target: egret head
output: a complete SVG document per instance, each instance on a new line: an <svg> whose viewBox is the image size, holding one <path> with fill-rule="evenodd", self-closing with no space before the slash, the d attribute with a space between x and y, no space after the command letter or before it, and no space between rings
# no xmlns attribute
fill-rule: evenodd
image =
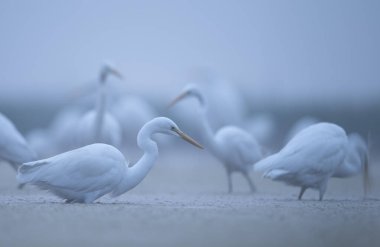
<svg viewBox="0 0 380 247"><path fill-rule="evenodd" d="M201 105L204 105L205 102L203 94L201 91L201 89L195 84L189 84L185 86L185 87L182 91L169 105L169 107L173 106L174 105L180 101L186 98L190 97L194 97L199 101Z"/></svg>
<svg viewBox="0 0 380 247"><path fill-rule="evenodd" d="M163 117L157 117L147 123L147 125L153 126L152 127L152 132L155 133L160 133L164 134L177 136L197 147L203 149L202 145L201 145L196 141L192 138L180 130L178 126L171 120L169 118Z"/></svg>
<svg viewBox="0 0 380 247"><path fill-rule="evenodd" d="M113 75L121 80L123 80L123 76L122 75L111 63L107 62L105 62L102 67L100 73L100 82L103 83L104 83L109 75Z"/></svg>

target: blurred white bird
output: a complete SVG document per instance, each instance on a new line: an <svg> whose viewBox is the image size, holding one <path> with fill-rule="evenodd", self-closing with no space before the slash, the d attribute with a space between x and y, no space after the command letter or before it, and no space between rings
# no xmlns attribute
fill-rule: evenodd
<svg viewBox="0 0 380 247"><path fill-rule="evenodd" d="M16 170L22 163L35 160L37 159L37 155L29 146L22 135L19 132L13 124L7 117L0 113L0 159L9 163Z"/></svg>
<svg viewBox="0 0 380 247"><path fill-rule="evenodd" d="M29 132L26 136L26 138L31 147L35 150L40 158L44 158L49 157L56 154L70 150L75 148L75 144L76 136L73 134L75 133L78 121L83 114L81 110L76 107L67 107L59 112L54 118L52 122L48 128L44 129L35 129Z"/></svg>
<svg viewBox="0 0 380 247"><path fill-rule="evenodd" d="M203 94L197 85L189 84L185 88L181 94L174 99L170 105L174 105L181 100L188 97L194 97L199 101L200 107L198 115L195 119L200 120L203 142L208 150L224 165L227 174L228 182L228 191L232 193L232 185L231 174L234 172L239 172L247 179L251 192L255 191L254 185L249 175L249 172L255 163L262 158L261 148L254 137L245 131L235 126L224 126L215 133L213 131L210 125L207 117L208 109L207 101ZM224 105L224 99L220 98L220 108L223 109Z"/></svg>
<svg viewBox="0 0 380 247"><path fill-rule="evenodd" d="M256 113L249 118L245 120L242 126L246 131L256 138L260 145L266 148L267 153L272 151L273 149L278 128L275 117L269 113Z"/></svg>
<svg viewBox="0 0 380 247"><path fill-rule="evenodd" d="M77 124L75 133L76 141L76 147L80 147L86 145L98 142L113 145L120 148L122 135L120 124L117 121L111 114L107 112L106 105L106 83L107 77L111 74L121 79L123 78L120 73L109 64L105 64L101 70L99 79L98 98L97 106L95 110L91 110L86 113L79 120Z"/></svg>
<svg viewBox="0 0 380 247"><path fill-rule="evenodd" d="M209 109L208 118L211 128L218 129L226 125L233 125L240 126L243 122L248 113L247 104L244 103L244 98L238 88L233 84L211 72L211 70L206 69L203 69L196 71L190 80L196 83L197 87L201 90L207 100ZM191 134L198 138L197 134L201 132L198 127L194 118L188 114L188 110L197 107L196 102L187 101L189 102L184 102L172 110L171 116L185 129ZM221 99L223 99L223 107L220 107Z"/></svg>
<svg viewBox="0 0 380 247"><path fill-rule="evenodd" d="M277 181L281 181L287 184L302 187L298 199L302 199L303 193L309 188L319 190L319 200L322 200L327 187L327 183L329 178L334 175L338 168L344 166L345 159L348 148L348 141L345 131L340 127L334 124L328 123L319 123L308 127L300 132L281 150L277 153L270 156L258 162L255 166L255 170L264 171L264 177Z"/></svg>
<svg viewBox="0 0 380 247"><path fill-rule="evenodd" d="M294 136L304 129L310 126L319 122L320 122L317 118L309 116L304 116L296 121L292 126L288 132L284 139L284 144L288 143Z"/></svg>
<svg viewBox="0 0 380 247"><path fill-rule="evenodd" d="M145 123L157 116L155 111L147 102L140 98L135 96L130 95L128 96L124 96L114 103L110 111L120 124L122 131L123 139L122 137L123 146L130 146L135 144L135 140L138 132Z"/></svg>
<svg viewBox="0 0 380 247"><path fill-rule="evenodd" d="M342 163L337 167L332 176L332 177L343 178L354 176L361 173L363 174L364 195L366 198L369 188L370 184L369 175L369 156L368 147L366 142L359 134L355 133L348 134L348 148L344 163Z"/></svg>
<svg viewBox="0 0 380 247"><path fill-rule="evenodd" d="M20 183L29 183L34 184L43 189L48 190L70 203L76 202L81 203L90 203L104 195L110 193L114 196L120 195L133 188L140 183L149 172L158 156L158 147L156 142L152 140L152 134L159 133L170 135L175 135L196 146L202 148L197 142L182 132L172 120L163 117L159 117L152 120L145 124L139 132L137 139L138 146L144 151L144 155L134 166L130 167L123 155L119 150L110 145L97 143L73 150L53 157L24 164L19 169L17 178Z"/></svg>

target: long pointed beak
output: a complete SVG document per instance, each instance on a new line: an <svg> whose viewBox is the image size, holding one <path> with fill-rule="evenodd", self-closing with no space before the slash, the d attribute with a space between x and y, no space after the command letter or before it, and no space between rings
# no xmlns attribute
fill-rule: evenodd
<svg viewBox="0 0 380 247"><path fill-rule="evenodd" d="M187 92L184 92L182 93L175 98L169 103L167 107L169 108L173 106L177 103L183 99L187 96Z"/></svg>
<svg viewBox="0 0 380 247"><path fill-rule="evenodd" d="M196 141L192 138L180 130L178 129L174 129L173 131L177 133L182 139L197 147L201 149L203 149L203 146Z"/></svg>
<svg viewBox="0 0 380 247"><path fill-rule="evenodd" d="M124 80L124 78L122 74L117 70L115 69L111 69L110 72L115 76L121 80Z"/></svg>

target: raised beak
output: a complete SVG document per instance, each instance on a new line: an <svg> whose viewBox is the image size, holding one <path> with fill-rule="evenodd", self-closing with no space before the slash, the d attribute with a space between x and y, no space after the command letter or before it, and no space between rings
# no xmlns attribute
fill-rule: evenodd
<svg viewBox="0 0 380 247"><path fill-rule="evenodd" d="M112 74L121 80L124 80L124 78L122 74L117 70L115 69L111 69L110 72Z"/></svg>
<svg viewBox="0 0 380 247"><path fill-rule="evenodd" d="M169 103L167 107L169 108L173 106L181 100L185 98L187 96L187 92L184 92L179 95L173 100Z"/></svg>
<svg viewBox="0 0 380 247"><path fill-rule="evenodd" d="M203 149L203 146L196 141L192 138L180 130L176 128L172 130L177 133L182 139L197 147L201 149Z"/></svg>

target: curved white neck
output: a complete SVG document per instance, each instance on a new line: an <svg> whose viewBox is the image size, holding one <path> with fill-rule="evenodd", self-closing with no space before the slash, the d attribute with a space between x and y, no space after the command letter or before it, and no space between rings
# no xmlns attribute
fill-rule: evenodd
<svg viewBox="0 0 380 247"><path fill-rule="evenodd" d="M204 96L200 94L197 98L199 102L200 106L199 113L199 118L201 123L201 127L202 139L205 146L208 149L215 155L218 151L218 147L215 141L215 134L212 128L208 119L208 104Z"/></svg>
<svg viewBox="0 0 380 247"><path fill-rule="evenodd" d="M144 152L143 156L139 160L138 162L131 167L127 167L126 175L122 182L119 186L118 193L116 194L121 194L127 191L132 189L140 183L146 176L149 172L153 166L158 156L158 148L156 143L151 138L153 133L151 129L150 130L149 126L145 126L139 131L137 139L138 145Z"/></svg>
<svg viewBox="0 0 380 247"><path fill-rule="evenodd" d="M348 152L346 157L344 161L339 165L333 175L335 177L348 177L353 176L360 173L363 170L365 162L368 162L366 154L363 155L358 152L352 151L354 152Z"/></svg>
<svg viewBox="0 0 380 247"><path fill-rule="evenodd" d="M100 140L100 138L104 120L105 115L106 111L106 92L105 83L104 81L100 81L100 84L98 90L98 96L96 108L95 130L95 139L98 143Z"/></svg>

